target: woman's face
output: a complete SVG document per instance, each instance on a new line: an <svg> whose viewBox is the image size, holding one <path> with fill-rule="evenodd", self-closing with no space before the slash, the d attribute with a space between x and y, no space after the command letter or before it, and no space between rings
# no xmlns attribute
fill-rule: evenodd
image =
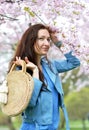
<svg viewBox="0 0 89 130"><path fill-rule="evenodd" d="M34 49L37 54L38 55L43 56L41 55L46 55L50 47L50 44L51 40L50 35L48 31L49 30L44 29L40 29L38 32L38 37L34 45Z"/></svg>

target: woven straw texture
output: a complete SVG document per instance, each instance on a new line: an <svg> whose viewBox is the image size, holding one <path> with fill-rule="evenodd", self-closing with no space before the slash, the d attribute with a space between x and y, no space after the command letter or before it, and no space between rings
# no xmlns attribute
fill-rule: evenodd
<svg viewBox="0 0 89 130"><path fill-rule="evenodd" d="M9 74L8 72L7 79L7 85L9 90L7 91L9 91L8 96L8 100L7 104L2 106L2 112L7 115L10 116L15 116L21 113L27 106L30 101L34 86L34 83L32 78L31 75L30 76L27 72L23 72L22 70L15 70L11 71Z"/></svg>

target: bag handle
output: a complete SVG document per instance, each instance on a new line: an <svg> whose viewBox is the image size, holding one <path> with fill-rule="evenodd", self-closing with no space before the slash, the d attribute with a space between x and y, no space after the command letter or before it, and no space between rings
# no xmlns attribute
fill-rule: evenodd
<svg viewBox="0 0 89 130"><path fill-rule="evenodd" d="M22 72L26 72L26 64L24 60L22 60L22 65L19 66L22 66L22 70L21 68ZM18 65L14 63L11 68L10 70L10 74L13 70L16 70L16 68Z"/></svg>

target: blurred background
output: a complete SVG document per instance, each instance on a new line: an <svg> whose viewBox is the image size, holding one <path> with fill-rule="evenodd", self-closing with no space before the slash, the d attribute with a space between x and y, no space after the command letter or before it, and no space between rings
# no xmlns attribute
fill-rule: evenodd
<svg viewBox="0 0 89 130"><path fill-rule="evenodd" d="M21 37L24 32L31 24L40 23L41 23L52 26L54 28L58 29L59 31L58 38L63 42L64 46L62 49L64 54L65 53L70 50L73 50L76 56L80 59L81 63L81 64L80 68L64 73L60 75L61 77L64 91L65 99L65 103L68 111L70 122L70 124L71 130L89 130L89 0L0 0L0 85L2 85L2 83L6 76L8 69L9 63L15 51L17 45ZM0 110L0 130L19 130L21 123L21 115L19 115L15 117L8 117L2 113L1 108ZM56 46L52 45L50 49L48 54L48 58L52 59L56 59L63 58L63 56ZM64 130L65 128L65 121L61 110L61 124L59 130Z"/></svg>

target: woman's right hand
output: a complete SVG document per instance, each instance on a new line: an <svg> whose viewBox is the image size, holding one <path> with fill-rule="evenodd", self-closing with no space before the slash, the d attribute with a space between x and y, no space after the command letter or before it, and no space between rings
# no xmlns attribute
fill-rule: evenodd
<svg viewBox="0 0 89 130"><path fill-rule="evenodd" d="M27 57L25 57L26 66L31 70L34 71L36 69L38 69L38 67L33 63L29 61Z"/></svg>
<svg viewBox="0 0 89 130"><path fill-rule="evenodd" d="M36 67L37 69L37 66L31 62L29 61L27 57L25 57L26 67L33 71ZM23 65L23 61L20 57L16 57L16 61L14 61L12 62L19 66L22 66Z"/></svg>
<svg viewBox="0 0 89 130"><path fill-rule="evenodd" d="M33 77L39 79L39 70L37 66L31 62L29 61L27 57L25 57L25 60L27 68L30 68L28 69L32 70L33 74Z"/></svg>
<svg viewBox="0 0 89 130"><path fill-rule="evenodd" d="M22 66L23 64L23 60L19 57L16 56L16 60L12 62L15 64L19 66Z"/></svg>
<svg viewBox="0 0 89 130"><path fill-rule="evenodd" d="M33 63L29 61L27 57L25 57L26 67L30 69L31 71L32 69L33 75L32 76L38 79L39 79L39 71L37 66ZM23 61L20 57L16 57L16 61L12 62L14 63L21 66L23 65Z"/></svg>

